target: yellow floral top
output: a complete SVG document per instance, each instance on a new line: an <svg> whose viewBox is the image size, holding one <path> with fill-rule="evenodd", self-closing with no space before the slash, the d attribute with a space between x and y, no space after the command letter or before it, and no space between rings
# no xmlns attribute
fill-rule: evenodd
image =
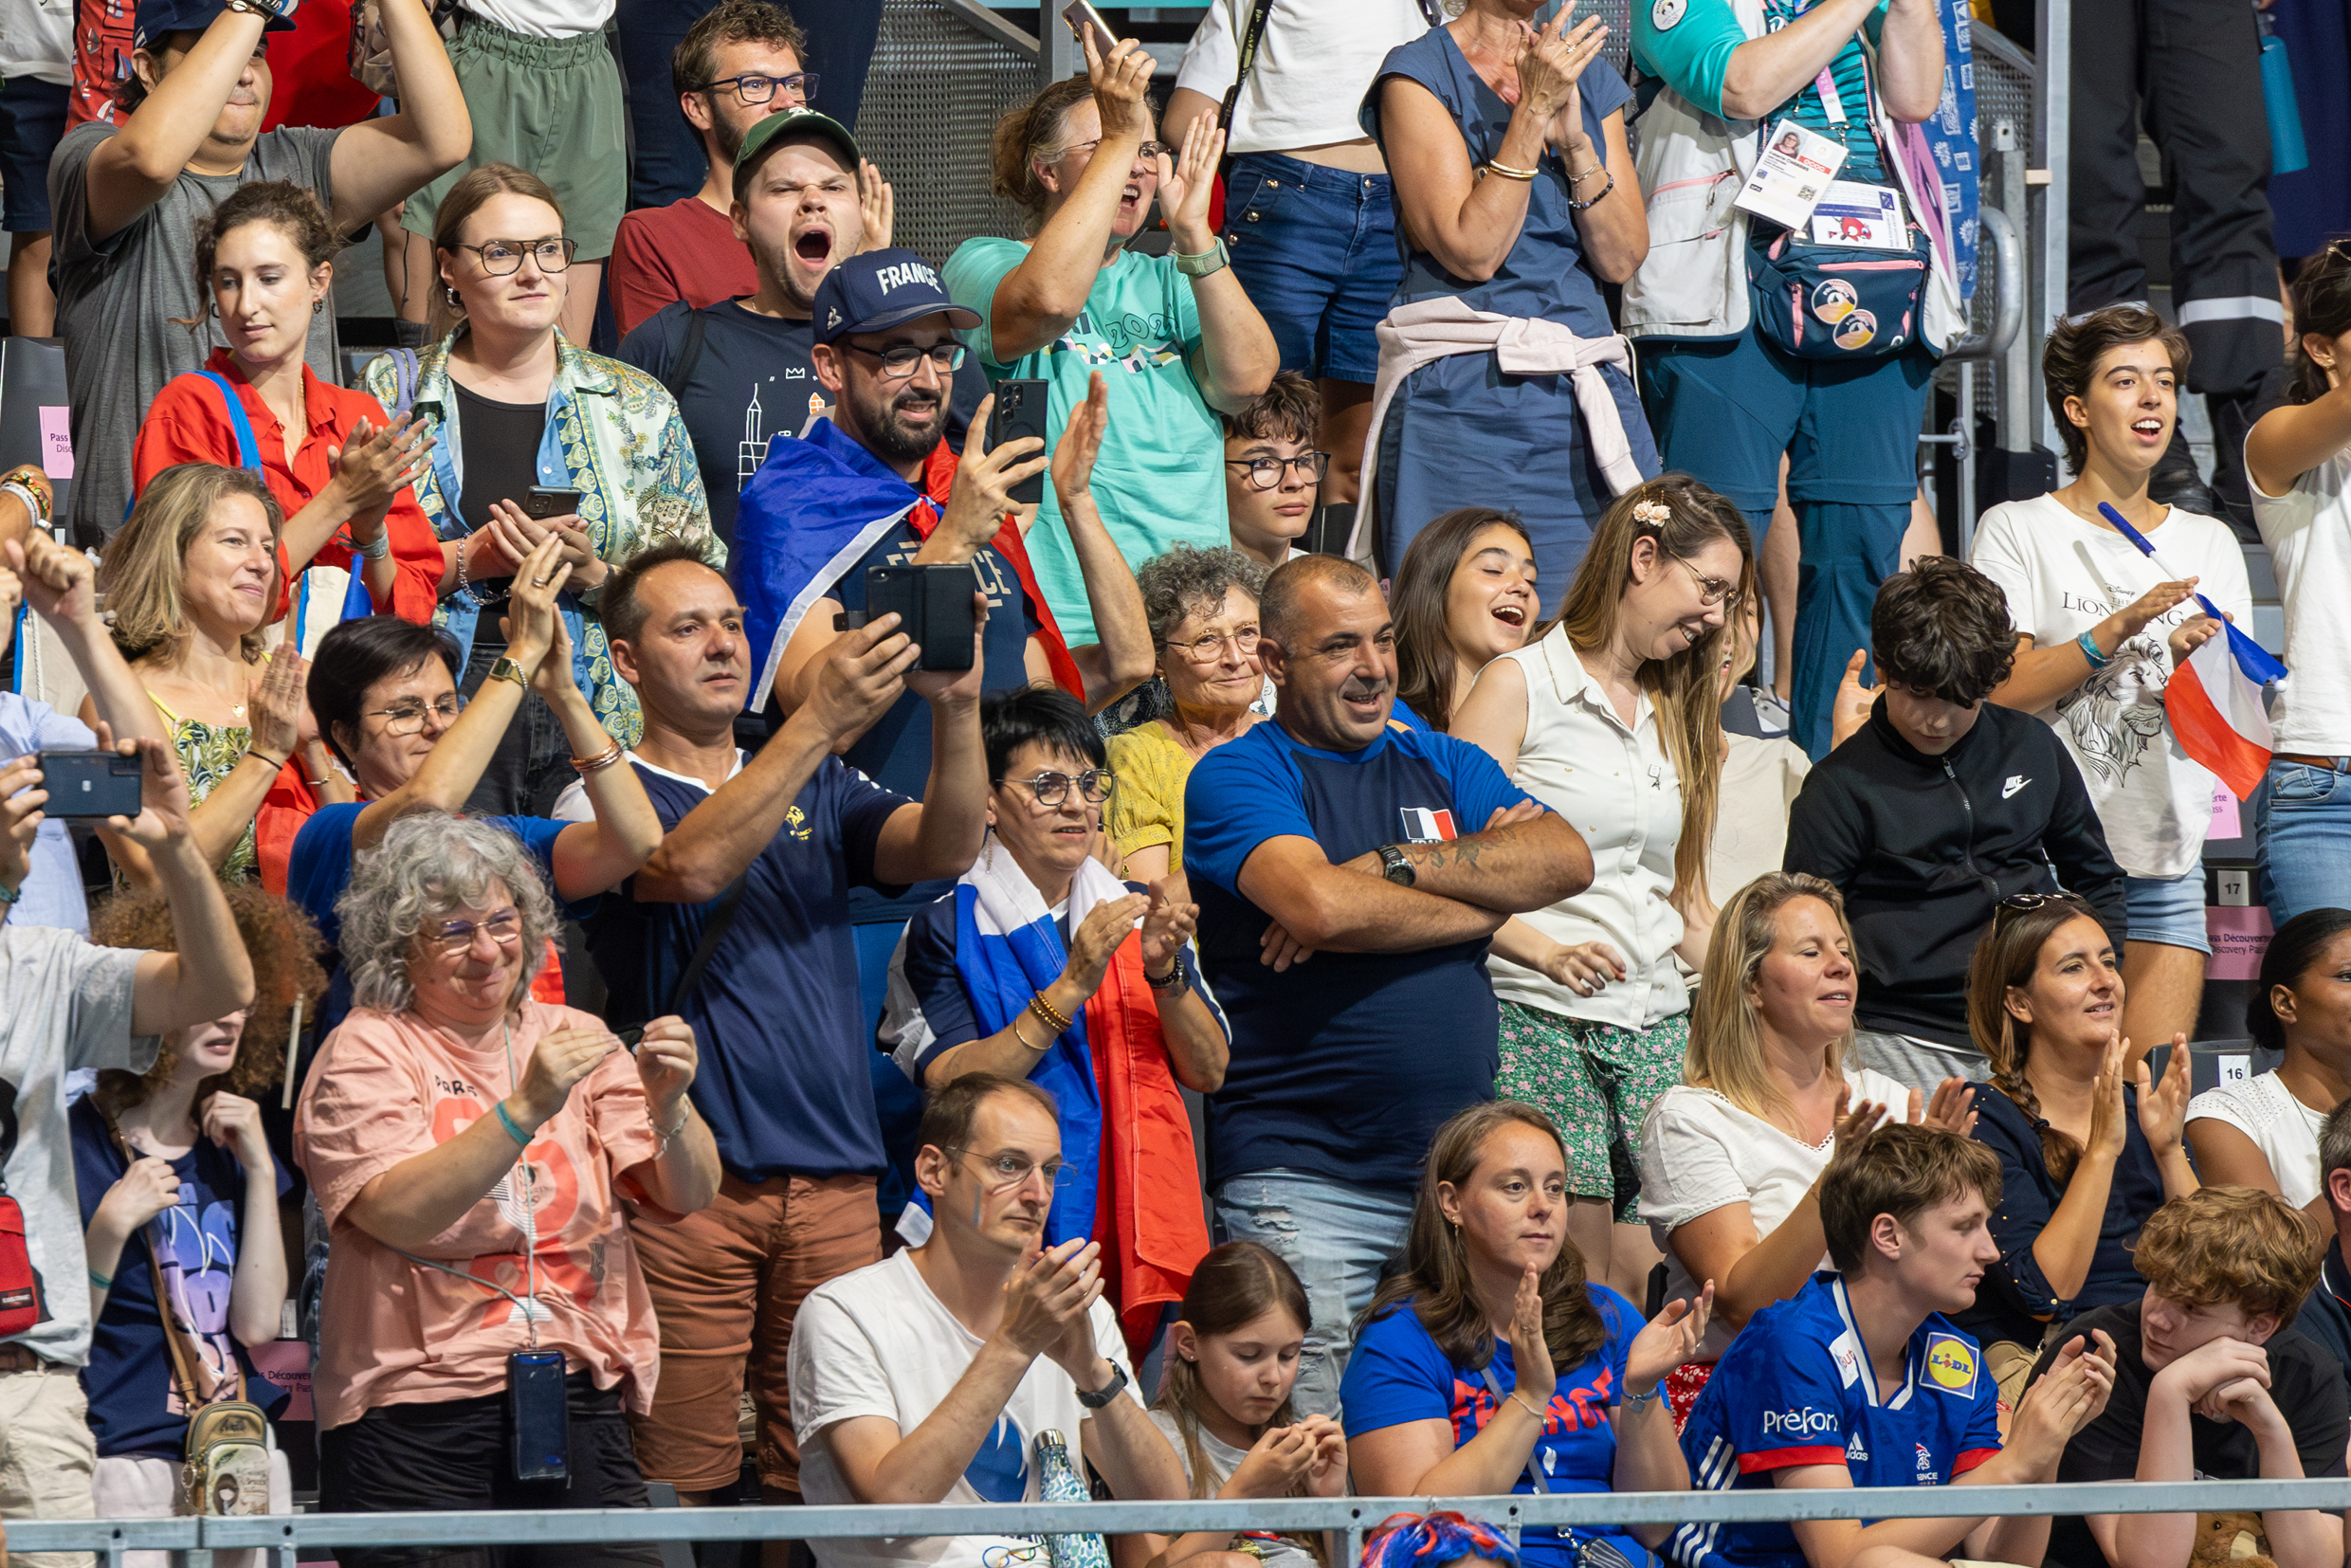
<svg viewBox="0 0 2351 1568"><path fill-rule="evenodd" d="M1185 788L1194 761L1163 722L1154 720L1107 739L1107 760L1117 781L1106 809L1105 827L1121 856L1154 846L1168 845L1171 868L1181 866Z"/></svg>

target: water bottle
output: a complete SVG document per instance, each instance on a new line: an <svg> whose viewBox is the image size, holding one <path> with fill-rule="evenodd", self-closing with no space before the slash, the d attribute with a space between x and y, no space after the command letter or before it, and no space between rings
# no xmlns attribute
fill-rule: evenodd
<svg viewBox="0 0 2351 1568"><path fill-rule="evenodd" d="M2259 64L2272 152L2271 174L2280 175L2300 172L2309 165L2286 41L2276 35L2268 11L2256 11L2260 41Z"/></svg>
<svg viewBox="0 0 2351 1568"><path fill-rule="evenodd" d="M1091 1490L1071 1462L1061 1431L1044 1428L1033 1438L1034 1454L1040 1476L1040 1499L1048 1503L1091 1502ZM1044 1539L1051 1568L1110 1568L1110 1558L1102 1536L1094 1533L1048 1534Z"/></svg>

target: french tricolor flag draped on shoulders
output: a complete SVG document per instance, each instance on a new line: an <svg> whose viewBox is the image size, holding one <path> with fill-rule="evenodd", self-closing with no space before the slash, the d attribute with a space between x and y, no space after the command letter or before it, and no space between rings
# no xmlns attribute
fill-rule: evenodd
<svg viewBox="0 0 2351 1568"><path fill-rule="evenodd" d="M2223 634L2207 639L2173 673L2163 694L2167 718L2184 754L2214 774L2241 800L2249 799L2264 777L2273 751L2273 736L2267 715L2261 688L2287 676L2287 666L2245 631L2224 619L2210 600L2198 593L2196 598L2207 614L2223 623ZM2101 504L2101 513L2150 559L2157 559L2152 544L2110 505Z"/></svg>

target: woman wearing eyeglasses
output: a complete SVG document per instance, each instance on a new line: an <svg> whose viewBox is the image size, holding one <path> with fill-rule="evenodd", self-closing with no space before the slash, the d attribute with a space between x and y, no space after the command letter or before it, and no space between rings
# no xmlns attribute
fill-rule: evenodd
<svg viewBox="0 0 2351 1568"><path fill-rule="evenodd" d="M1143 561L1180 542L1205 547L1227 542L1225 448L1215 410L1235 412L1267 390L1280 364L1273 336L1233 272L1207 214L1223 137L1207 115L1194 119L1180 149L1157 141L1148 93L1153 59L1132 39L1101 55L1086 38L1087 75L1056 82L997 121L993 143L993 190L1026 213L1027 238L975 237L959 246L941 273L949 294L983 319L969 339L991 381L1037 377L1050 382L1048 443L1057 444L1097 367L1108 373L1112 408L1094 483L1110 536L1129 561ZM1041 590L1070 644L1100 642L1078 559L1050 490L1026 542ZM1147 256L1129 250L1156 198L1173 240L1172 255Z"/></svg>
<svg viewBox="0 0 2351 1568"><path fill-rule="evenodd" d="M1987 1366L2014 1399L2050 1326L2096 1306L2135 1300L2146 1289L2129 1250L2141 1226L2165 1201L2198 1190L2182 1139L2191 1085L2186 1036L2177 1035L2160 1082L2122 1032L2125 987L2113 941L2090 905L2068 893L2022 893L2004 899L1976 947L1968 977L1968 1023L1975 1043L1990 1061L1990 1085L1977 1086L1976 1138L2000 1157L2003 1180L1990 1226L2002 1256L1984 1274L1974 1309L1956 1320L1985 1346Z"/></svg>
<svg viewBox="0 0 2351 1568"><path fill-rule="evenodd" d="M991 780L986 848L952 893L916 913L891 966L891 985L879 1037L912 1081L930 1093L972 1071L1031 1080L1056 1096L1066 1172L1048 1219L1047 1248L1074 1237L1103 1241L1108 1292L1135 1343L1157 1322L1158 1304L1181 1299L1193 1265L1208 1250L1190 1125L1176 1084L1207 1095L1223 1084L1230 1036L1188 950L1198 910L1164 880L1123 884L1092 856L1115 784L1103 741L1078 701L1051 687L1030 687L982 699L981 731Z"/></svg>
<svg viewBox="0 0 2351 1568"><path fill-rule="evenodd" d="M519 563L544 540L557 540L570 574L559 605L578 684L598 720L626 747L638 739L643 724L632 689L613 671L595 603L610 568L652 544L684 539L721 568L726 553L712 532L692 442L672 397L655 379L622 362L587 353L557 329L568 291L595 282L571 265L575 250L555 192L533 173L495 162L476 169L447 192L439 207L434 244L446 297L461 319L447 339L423 351L409 388L390 356L368 366L367 389L389 406L405 392L432 443L431 462L416 482L416 497L440 538L458 546L438 622L456 637L464 662L460 690L477 694L503 653L497 609L519 585ZM546 704L534 697L500 746L468 805L481 813L544 813L576 774L567 762L563 729Z"/></svg>
<svg viewBox="0 0 2351 1568"><path fill-rule="evenodd" d="M1509 920L1494 936L1490 970L1503 1018L1497 1093L1540 1106L1566 1133L1572 1163L1565 1225L1595 1278L1637 1294L1660 1254L1637 1217L1637 1147L1649 1104L1681 1079L1688 1042L1688 992L1674 957L1702 969L1715 914L1704 871L1718 809L1722 757L1717 683L1731 614L1753 590L1754 557L1746 521L1727 501L1686 476L1667 476L1621 496L1601 518L1556 621L1524 647L1486 664L1455 714L1450 734L1484 747L1525 789L1583 834L1596 869L1589 889L1550 908Z"/></svg>
<svg viewBox="0 0 2351 1568"><path fill-rule="evenodd" d="M316 1377L323 1506L329 1511L647 1506L626 1420L647 1410L661 1356L654 1311L631 1233L635 1224L670 1225L710 1204L720 1183L716 1141L687 1095L700 1061L694 1032L676 1015L650 1020L632 1053L593 1015L537 999L531 984L560 917L537 855L491 823L420 816L392 825L343 899L345 956L356 983L355 1009L326 1041L297 1111L294 1148L330 1231ZM546 1452L515 1429L512 1356L531 1348L551 1353L568 1474L548 1483L517 1477L517 1461ZM662 1560L658 1547L610 1543L562 1548L564 1562L651 1568ZM343 1551L360 1568L413 1560L412 1552Z"/></svg>
<svg viewBox="0 0 2351 1568"><path fill-rule="evenodd" d="M549 705L571 752L579 757L592 819L568 824L528 814L483 814L524 843L561 901L585 901L620 884L650 855L662 838L661 824L636 775L576 685L558 600L571 570L552 537L528 556L512 602L498 670L468 703L456 681L461 665L448 633L383 615L341 624L325 635L311 667L307 693L319 731L358 785L358 801L319 808L292 833L286 894L310 911L330 946L337 942L341 900L357 862L405 815L460 811L525 700L535 694ZM351 994L352 975L338 972L321 1025L338 1017ZM550 965L539 976L549 1000L562 1000L560 971Z"/></svg>

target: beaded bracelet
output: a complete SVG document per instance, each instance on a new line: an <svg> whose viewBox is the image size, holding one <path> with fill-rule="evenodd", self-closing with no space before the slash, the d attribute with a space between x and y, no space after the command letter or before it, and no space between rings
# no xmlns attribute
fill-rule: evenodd
<svg viewBox="0 0 2351 1568"><path fill-rule="evenodd" d="M1073 1026L1071 1020L1062 1014L1046 1001L1041 991L1032 995L1029 1010L1034 1012L1044 1021L1052 1026L1056 1034L1067 1032Z"/></svg>
<svg viewBox="0 0 2351 1568"><path fill-rule="evenodd" d="M1568 204L1572 211L1584 211L1607 197L1615 188L1616 181L1612 172L1608 183L1595 197L1579 201L1571 197Z"/></svg>

